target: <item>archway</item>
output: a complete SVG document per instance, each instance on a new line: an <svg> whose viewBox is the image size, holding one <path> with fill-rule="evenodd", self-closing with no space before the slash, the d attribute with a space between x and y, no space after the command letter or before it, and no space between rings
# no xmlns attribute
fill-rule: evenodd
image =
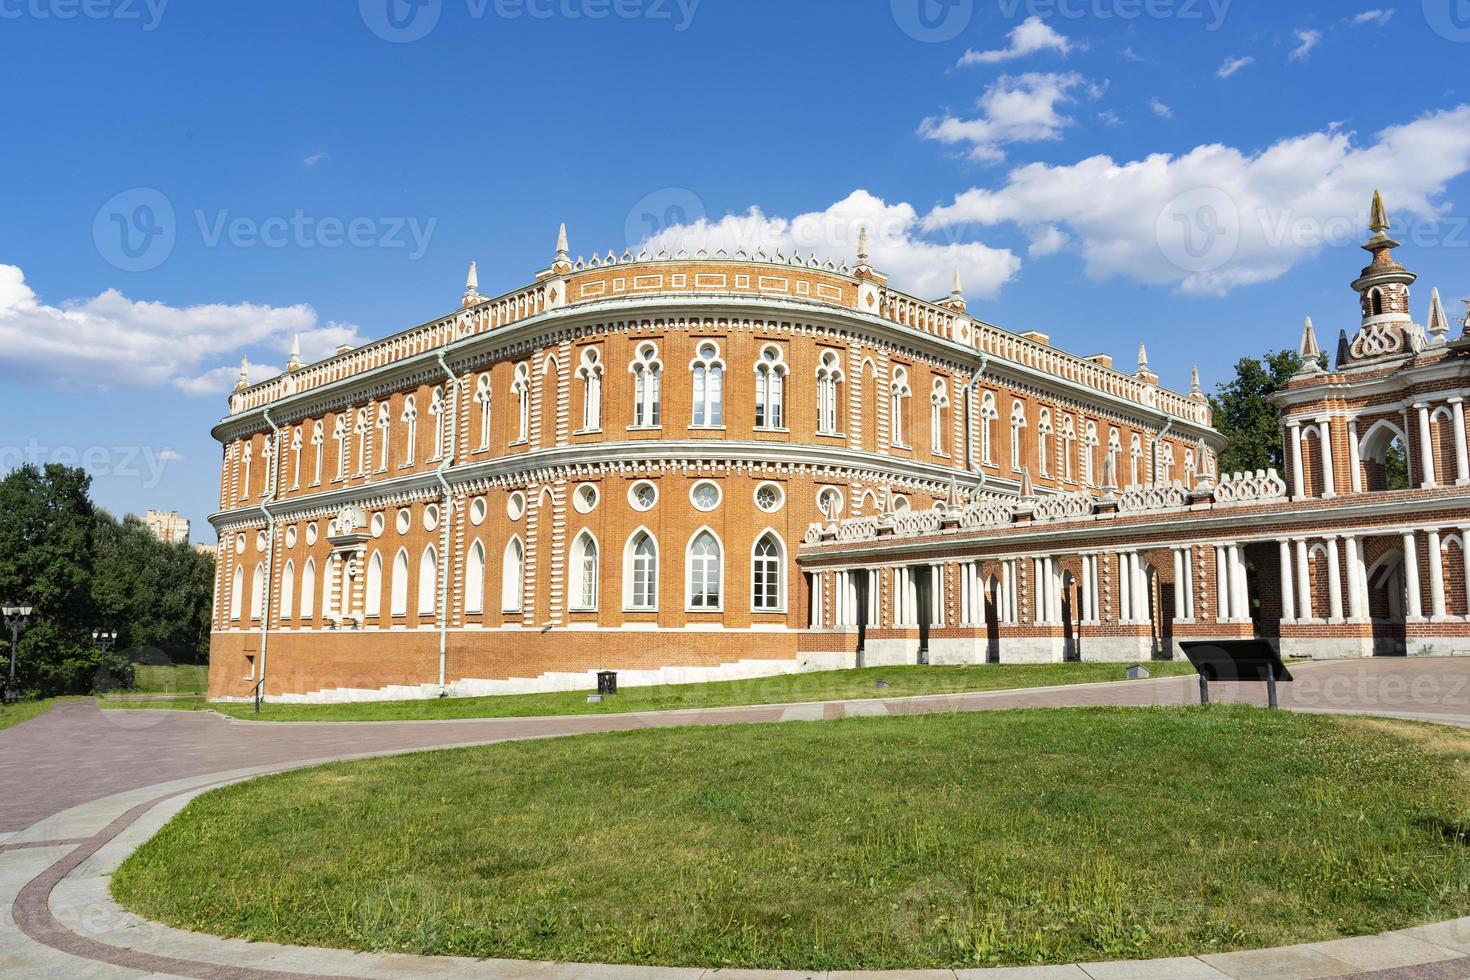
<svg viewBox="0 0 1470 980"><path fill-rule="evenodd" d="M1081 661L1080 612L1081 605L1078 581L1070 570L1063 570L1061 582L1061 616L1063 628L1063 660L1069 662Z"/></svg>
<svg viewBox="0 0 1470 980"><path fill-rule="evenodd" d="M999 630L1002 601L1000 580L993 574L985 582L984 595L986 634L986 663L1000 663L1000 639Z"/></svg>
<svg viewBox="0 0 1470 980"><path fill-rule="evenodd" d="M1367 572L1369 606L1372 628L1375 656L1403 656L1406 651L1406 616L1407 594L1403 555L1398 549L1388 549L1374 562Z"/></svg>
<svg viewBox="0 0 1470 980"><path fill-rule="evenodd" d="M1361 484L1364 490L1372 492L1407 489L1410 485L1405 435L1399 427L1387 420L1380 420L1371 427L1360 440L1359 453L1361 472Z"/></svg>

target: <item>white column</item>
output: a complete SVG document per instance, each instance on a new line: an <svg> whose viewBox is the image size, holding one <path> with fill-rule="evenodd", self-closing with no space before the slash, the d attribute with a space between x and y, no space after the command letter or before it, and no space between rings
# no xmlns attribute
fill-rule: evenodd
<svg viewBox="0 0 1470 980"><path fill-rule="evenodd" d="M1015 622L1014 608L1012 604L1012 598L1014 594L1012 570L1012 564L1010 560L1002 561L1001 572L1001 584L1002 594L999 598L999 614L1001 619L1006 622L1011 623Z"/></svg>
<svg viewBox="0 0 1470 980"><path fill-rule="evenodd" d="M1440 533L1438 529L1428 531L1428 562L1430 582L1431 617L1435 620L1442 620L1446 614L1446 608L1443 571Z"/></svg>
<svg viewBox="0 0 1470 980"><path fill-rule="evenodd" d="M1406 591L1408 603L1407 618L1414 621L1422 621L1423 617L1416 540L1414 532L1403 533L1403 551Z"/></svg>
<svg viewBox="0 0 1470 980"><path fill-rule="evenodd" d="M1298 615L1301 620L1311 620L1314 614L1310 578L1310 568L1307 545L1304 539L1297 539L1296 544L1296 568L1298 588Z"/></svg>
<svg viewBox="0 0 1470 980"><path fill-rule="evenodd" d="M1080 569L1081 577L1080 590L1081 596L1080 600L1081 606L1079 613L1081 622L1091 622L1091 584L1090 565L1091 557L1083 554L1080 558Z"/></svg>
<svg viewBox="0 0 1470 980"><path fill-rule="evenodd" d="M1348 420L1348 440L1350 475L1350 485L1352 492L1357 493L1362 492L1361 465L1358 434L1356 420Z"/></svg>
<svg viewBox="0 0 1470 980"><path fill-rule="evenodd" d="M1365 581L1360 542L1356 536L1348 535L1345 539L1348 579L1349 621L1360 622L1367 618Z"/></svg>
<svg viewBox="0 0 1470 980"><path fill-rule="evenodd" d="M1279 541L1280 585L1283 622L1293 622L1296 617L1295 609L1294 582L1292 576L1292 550L1290 542L1283 538Z"/></svg>
<svg viewBox="0 0 1470 980"><path fill-rule="evenodd" d="M1291 448L1291 457L1294 499L1303 499L1306 495L1302 467L1302 440L1300 424L1292 421L1289 425L1289 433Z"/></svg>
<svg viewBox="0 0 1470 980"><path fill-rule="evenodd" d="M1216 570L1217 621L1227 621L1230 617L1231 598L1229 586L1228 552L1224 546L1215 546Z"/></svg>
<svg viewBox="0 0 1470 980"><path fill-rule="evenodd" d="M1343 608L1342 585L1339 563L1339 551L1336 537L1328 537L1326 541L1328 570L1329 608L1329 622L1340 623L1343 618Z"/></svg>
<svg viewBox="0 0 1470 980"><path fill-rule="evenodd" d="M1239 620L1250 619L1250 612L1245 564L1241 548L1237 545L1231 545L1229 549L1230 559L1230 581L1232 597L1232 618Z"/></svg>
<svg viewBox="0 0 1470 980"><path fill-rule="evenodd" d="M1150 618L1150 612L1147 591L1147 578L1143 568L1143 563L1140 556L1136 551L1130 554L1130 578L1133 588L1133 611L1135 621L1141 623L1148 622Z"/></svg>
<svg viewBox="0 0 1470 980"><path fill-rule="evenodd" d="M1186 618L1192 621L1195 617L1194 577L1193 568L1193 547L1188 547L1182 550L1184 570L1184 588L1186 599Z"/></svg>
<svg viewBox="0 0 1470 980"><path fill-rule="evenodd" d="M1419 403L1414 405L1418 415L1421 473L1422 477L1421 486L1425 488L1433 488L1437 485L1428 404Z"/></svg>
<svg viewBox="0 0 1470 980"><path fill-rule="evenodd" d="M1453 410L1457 476L1456 481L1457 485L1463 485L1470 484L1470 456L1467 456L1466 430L1463 403L1463 398L1457 397L1449 400Z"/></svg>
<svg viewBox="0 0 1470 980"><path fill-rule="evenodd" d="M1185 591L1186 587L1184 565L1184 556L1182 550L1176 549L1173 552L1174 576L1174 615L1177 620L1186 619L1185 604Z"/></svg>
<svg viewBox="0 0 1470 980"><path fill-rule="evenodd" d="M1324 498L1331 498L1336 496L1335 481L1331 443L1331 418L1318 419L1321 463L1323 474L1323 492Z"/></svg>
<svg viewBox="0 0 1470 980"><path fill-rule="evenodd" d="M1118 617L1120 623L1125 623L1132 620L1132 592L1129 574L1129 567L1128 554L1119 552L1117 556L1118 571L1117 582Z"/></svg>

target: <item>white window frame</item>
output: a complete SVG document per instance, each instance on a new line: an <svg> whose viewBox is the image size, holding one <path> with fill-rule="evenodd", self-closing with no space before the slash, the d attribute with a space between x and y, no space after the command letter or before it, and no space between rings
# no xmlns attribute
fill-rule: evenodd
<svg viewBox="0 0 1470 980"><path fill-rule="evenodd" d="M660 550L657 539L649 529L640 526L631 533L624 546L623 571L624 593L623 604L625 612L656 612L659 604ZM649 559L648 603L639 605L637 601L637 556L636 546L640 539L647 537L652 553Z"/></svg>
<svg viewBox="0 0 1470 980"><path fill-rule="evenodd" d="M725 548L718 534L707 525L697 529L691 536L685 550L685 577L684 588L686 613L712 613L723 612L727 581L724 568ZM714 572L716 576L714 602L695 604L696 565L695 546L706 537L713 542L716 551ZM702 576L707 576L709 572L707 565L701 570ZM707 589L700 593L701 598L709 593ZM700 558L700 562L707 562L708 558Z"/></svg>
<svg viewBox="0 0 1470 980"><path fill-rule="evenodd" d="M762 614L784 614L787 610L787 587L786 548L781 536L772 528L767 528L756 536L752 544L750 570L751 612ZM774 574L776 583L772 605L762 605L760 601L763 597L756 584L760 563L766 563L772 566L765 570ZM763 542L769 540L774 544L775 558L757 556L757 550Z"/></svg>
<svg viewBox="0 0 1470 980"><path fill-rule="evenodd" d="M596 612L599 606L600 592L600 547L596 538L589 529L583 529L575 538L569 554L569 567L571 582L569 593L569 610L575 612ZM587 547L591 549L590 568L587 560ZM588 600L589 584L591 596Z"/></svg>
<svg viewBox="0 0 1470 980"><path fill-rule="evenodd" d="M691 361L689 367L691 379L691 429L724 429L724 414L725 364L721 358L719 344L712 340L706 339L696 342L696 355Z"/></svg>

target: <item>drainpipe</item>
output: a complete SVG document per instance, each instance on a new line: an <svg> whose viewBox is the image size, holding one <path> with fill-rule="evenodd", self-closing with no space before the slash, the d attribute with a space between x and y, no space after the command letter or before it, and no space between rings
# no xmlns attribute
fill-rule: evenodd
<svg viewBox="0 0 1470 980"><path fill-rule="evenodd" d="M450 412L449 447L436 474L443 493L442 533L440 554L439 591L439 635L438 682L441 697L446 694L448 600L451 538L450 534L454 505L451 488L445 474L453 466L457 450L461 387L462 382L447 365L444 353L441 349L436 357L448 380L448 389L453 392L452 401L446 397L444 410Z"/></svg>
<svg viewBox="0 0 1470 980"><path fill-rule="evenodd" d="M979 475L980 479L977 489L984 489L988 479L981 465L976 465L975 460L970 458L971 448L975 444L974 437L973 414L971 407L971 396L987 370L989 357L987 353L981 351L981 360L978 368L964 388L963 393L966 415L966 451L971 470Z"/></svg>
<svg viewBox="0 0 1470 980"><path fill-rule="evenodd" d="M279 497L280 471L280 429L271 417L269 407L263 409L263 418L271 429L273 446L271 459L270 490L267 496L259 505L259 509L266 520L267 545L266 554L265 594L263 598L259 662L259 676L257 681L263 700L269 630L272 607L275 516L270 512L269 505Z"/></svg>

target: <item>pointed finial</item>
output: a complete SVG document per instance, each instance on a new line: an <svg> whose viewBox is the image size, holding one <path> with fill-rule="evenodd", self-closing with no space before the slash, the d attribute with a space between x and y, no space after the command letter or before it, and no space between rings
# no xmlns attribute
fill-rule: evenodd
<svg viewBox="0 0 1470 980"><path fill-rule="evenodd" d="M1148 360L1145 343L1140 343L1138 355L1138 366L1141 371L1148 369Z"/></svg>
<svg viewBox="0 0 1470 980"><path fill-rule="evenodd" d="M236 391L249 387L248 362L248 358L242 354L241 366L235 387Z"/></svg>
<svg viewBox="0 0 1470 980"><path fill-rule="evenodd" d="M1305 320L1298 351L1302 363L1297 372L1299 374L1315 374L1321 371L1321 360L1322 352L1315 334L1314 328L1310 315Z"/></svg>
<svg viewBox="0 0 1470 980"><path fill-rule="evenodd" d="M559 259L567 259L569 254L569 248L566 224L564 222L560 224L556 248L556 257Z"/></svg>
<svg viewBox="0 0 1470 980"><path fill-rule="evenodd" d="M1206 483L1209 472L1208 462L1209 456L1208 447L1203 437L1197 439L1195 454L1195 470L1198 483Z"/></svg>
<svg viewBox="0 0 1470 980"><path fill-rule="evenodd" d="M867 266L870 258L869 251L869 241L868 230L866 226L860 226L859 233L857 251L857 258L859 266Z"/></svg>
<svg viewBox="0 0 1470 980"><path fill-rule="evenodd" d="M1030 472L1028 465L1022 467L1022 473L1019 490L1019 495L1024 498L1032 497L1035 495Z"/></svg>
<svg viewBox="0 0 1470 980"><path fill-rule="evenodd" d="M961 279L961 274L958 265L954 270L952 286L952 296L955 298L961 298L963 295L963 289Z"/></svg>
<svg viewBox="0 0 1470 980"><path fill-rule="evenodd" d="M475 260L471 260L469 264L466 285L466 292L478 292L478 286L477 265Z"/></svg>
<svg viewBox="0 0 1470 980"><path fill-rule="evenodd" d="M1198 366L1197 365L1192 368L1191 377L1191 394L1196 396L1202 393Z"/></svg>
<svg viewBox="0 0 1470 980"><path fill-rule="evenodd" d="M1375 189L1371 207L1369 229L1378 235L1389 231L1390 225L1381 191Z"/></svg>
<svg viewBox="0 0 1470 980"><path fill-rule="evenodd" d="M293 341L287 365L287 371L292 372L298 370L303 366L300 357L300 352L299 333L293 335Z"/></svg>
<svg viewBox="0 0 1470 980"><path fill-rule="evenodd" d="M1430 310L1426 327L1426 331L1435 345L1442 345L1449 330L1449 322L1444 310L1439 292L1436 286L1432 291Z"/></svg>
<svg viewBox="0 0 1470 980"><path fill-rule="evenodd" d="M1117 482L1117 467L1116 456L1111 451L1104 456L1102 484L1107 491L1115 491L1119 489Z"/></svg>

